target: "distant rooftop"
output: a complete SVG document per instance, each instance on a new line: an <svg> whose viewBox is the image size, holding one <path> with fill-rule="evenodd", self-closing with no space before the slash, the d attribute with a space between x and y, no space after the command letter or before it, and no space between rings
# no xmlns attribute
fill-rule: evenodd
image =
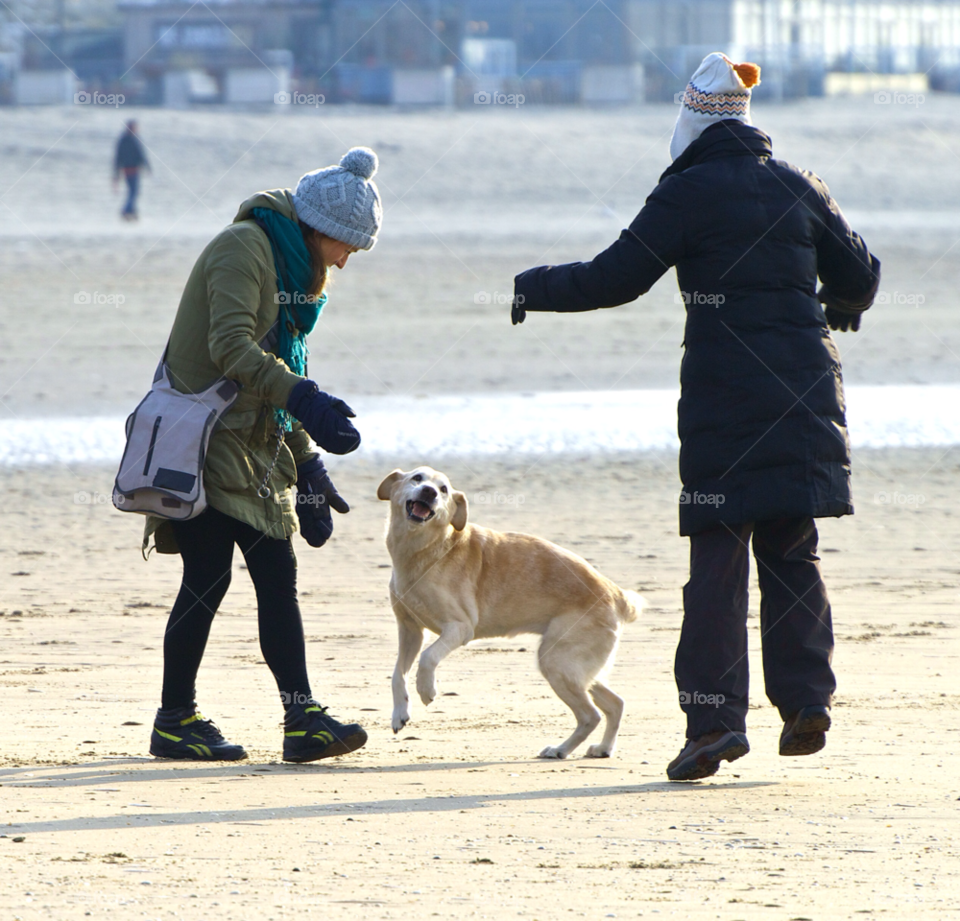
<svg viewBox="0 0 960 921"><path fill-rule="evenodd" d="M264 6L321 6L325 0L204 0L203 6L217 7ZM198 5L195 0L118 0L117 9L128 9L158 7L180 7L191 8Z"/></svg>

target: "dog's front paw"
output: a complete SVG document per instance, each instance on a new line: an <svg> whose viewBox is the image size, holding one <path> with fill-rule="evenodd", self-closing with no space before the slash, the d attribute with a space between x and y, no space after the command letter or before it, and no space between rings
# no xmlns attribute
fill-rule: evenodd
<svg viewBox="0 0 960 921"><path fill-rule="evenodd" d="M554 747L548 746L539 753L538 757L542 759L566 759L566 753L559 747Z"/></svg>
<svg viewBox="0 0 960 921"><path fill-rule="evenodd" d="M432 675L426 675L420 670L417 676L417 691L424 705L428 705L437 697L437 691L435 681Z"/></svg>
<svg viewBox="0 0 960 921"><path fill-rule="evenodd" d="M406 708L401 709L403 710L395 710L392 719L392 729L395 735L410 721L410 715Z"/></svg>
<svg viewBox="0 0 960 921"><path fill-rule="evenodd" d="M607 758L611 757L613 753L613 749L600 744L590 745L584 757L593 758Z"/></svg>

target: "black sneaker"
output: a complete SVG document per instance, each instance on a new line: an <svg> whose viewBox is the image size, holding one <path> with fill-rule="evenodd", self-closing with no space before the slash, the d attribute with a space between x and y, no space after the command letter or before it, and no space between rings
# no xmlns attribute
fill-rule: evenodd
<svg viewBox="0 0 960 921"><path fill-rule="evenodd" d="M786 720L780 739L779 752L781 756L801 756L816 753L825 747L825 733L830 729L831 723L829 708L824 705L812 705L801 709Z"/></svg>
<svg viewBox="0 0 960 921"><path fill-rule="evenodd" d="M359 724L343 724L327 714L327 709L312 700L304 704L292 704L285 714L284 729L283 760L289 762L309 762L348 753L361 748L367 741L368 735Z"/></svg>
<svg viewBox="0 0 960 921"><path fill-rule="evenodd" d="M213 722L206 718L193 706L166 710L158 710L151 737L150 754L156 757L183 760L212 761L233 761L246 759L247 754L242 746L228 742Z"/></svg>

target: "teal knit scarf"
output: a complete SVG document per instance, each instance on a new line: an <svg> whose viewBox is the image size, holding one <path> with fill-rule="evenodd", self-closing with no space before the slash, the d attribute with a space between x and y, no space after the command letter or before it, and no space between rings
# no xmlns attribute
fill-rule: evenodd
<svg viewBox="0 0 960 921"><path fill-rule="evenodd" d="M306 336L314 329L327 299L326 293L316 297L304 293L314 275L311 260L298 223L269 208L254 208L251 213L255 221L268 235L275 262L279 300L277 355L292 372L302 377L306 376L307 356ZM279 407L275 412L277 421L286 432L291 429L290 414Z"/></svg>

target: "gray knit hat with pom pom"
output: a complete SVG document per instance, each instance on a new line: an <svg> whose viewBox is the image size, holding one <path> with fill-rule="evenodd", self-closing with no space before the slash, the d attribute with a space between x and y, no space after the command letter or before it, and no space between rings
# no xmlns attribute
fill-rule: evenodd
<svg viewBox="0 0 960 921"><path fill-rule="evenodd" d="M355 146L342 157L338 166L331 166L308 173L301 177L293 197L298 218L305 224L330 237L363 250L373 249L382 220L382 208L378 190L372 179L378 168L378 157L372 149Z"/></svg>

